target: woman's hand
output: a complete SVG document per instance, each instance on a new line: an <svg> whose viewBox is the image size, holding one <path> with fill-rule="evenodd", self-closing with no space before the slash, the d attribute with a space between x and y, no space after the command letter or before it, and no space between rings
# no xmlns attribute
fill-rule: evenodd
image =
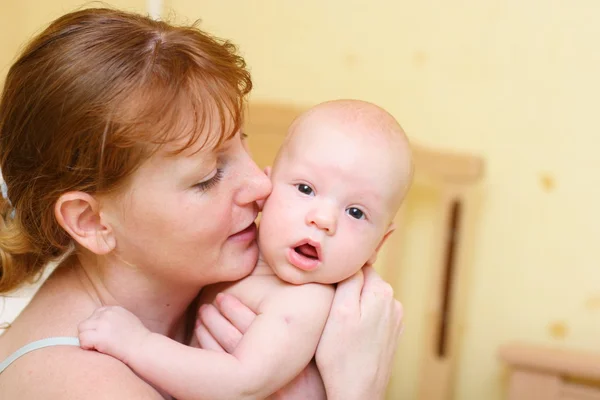
<svg viewBox="0 0 600 400"><path fill-rule="evenodd" d="M368 266L353 276L338 284L329 317L316 352L316 361L327 391L327 398L331 400L374 399L383 399L392 369L395 351L402 328L402 318L403 314L401 305L393 296L393 291L390 285L381 279L372 267Z"/></svg>
<svg viewBox="0 0 600 400"><path fill-rule="evenodd" d="M233 352L244 334L257 315L232 295L221 293L216 296L214 304L203 305L199 310L195 333L196 340L201 348L217 351ZM305 399L326 399L326 393L314 359L297 377L269 398L270 400L281 399Z"/></svg>

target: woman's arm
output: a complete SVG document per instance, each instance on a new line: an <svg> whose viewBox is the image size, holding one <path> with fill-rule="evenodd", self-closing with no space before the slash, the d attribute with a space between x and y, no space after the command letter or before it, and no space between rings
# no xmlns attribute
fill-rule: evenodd
<svg viewBox="0 0 600 400"><path fill-rule="evenodd" d="M326 390L328 399L380 399L384 398L392 367L395 350L402 327L402 308L399 302L394 299L391 286L381 279L371 266L364 269L338 285L330 313L316 353L316 359ZM214 304L204 308L200 313L202 323L197 330L198 339L201 345L229 352L233 351L239 340L256 315L231 295L219 295ZM311 395L315 398L325 398L321 381L310 367L278 393L278 398L305 398Z"/></svg>

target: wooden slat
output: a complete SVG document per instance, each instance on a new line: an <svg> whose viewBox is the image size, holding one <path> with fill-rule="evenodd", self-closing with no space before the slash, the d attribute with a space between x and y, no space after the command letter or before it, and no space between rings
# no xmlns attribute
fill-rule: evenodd
<svg viewBox="0 0 600 400"><path fill-rule="evenodd" d="M560 400L561 390L561 382L558 377L532 371L517 370L512 373L508 393L508 400Z"/></svg>
<svg viewBox="0 0 600 400"><path fill-rule="evenodd" d="M418 400L452 400L454 378L454 374L458 357L457 348L459 334L457 320L460 311L453 302L456 298L456 289L460 284L461 268L455 257L460 254L454 254L454 267L451 276L446 276L448 264L448 246L453 240L460 241L459 237L453 238L453 233L449 229L453 214L453 205L455 201L461 201L463 193L460 187L450 188L444 187L439 205L437 229L430 250L435 253L433 257L435 261L432 273L432 278L425 332L424 349L421 365L420 378L418 393ZM445 294L447 279L452 282L452 292ZM445 310L444 304L451 299L451 306ZM442 340L445 344L443 354L440 353ZM456 243L457 249L461 243Z"/></svg>
<svg viewBox="0 0 600 400"><path fill-rule="evenodd" d="M482 158L468 154L448 151L426 147L415 143L411 143L417 180L445 184L472 184L481 179L484 171ZM245 131L250 135L250 143L255 142L254 147L265 146L269 147L268 153L273 156L283 139L290 124L306 108L274 103L251 103L246 114ZM259 164L272 161L260 159ZM254 150L253 154L260 154ZM265 150L261 149L261 154Z"/></svg>
<svg viewBox="0 0 600 400"><path fill-rule="evenodd" d="M436 150L413 144L412 147L415 166L416 171L422 176L426 176L444 183L459 184L471 184L475 183L482 178L484 172L483 165L483 160L479 157L467 154Z"/></svg>
<svg viewBox="0 0 600 400"><path fill-rule="evenodd" d="M600 380L600 354L596 354L580 351L551 348L543 346L520 343L513 343L502 346L499 351L500 358L506 363L513 368L542 371L547 373L580 378L581 379Z"/></svg>
<svg viewBox="0 0 600 400"><path fill-rule="evenodd" d="M576 384L571 384L565 383L561 390L560 400L600 400L600 388L591 386Z"/></svg>

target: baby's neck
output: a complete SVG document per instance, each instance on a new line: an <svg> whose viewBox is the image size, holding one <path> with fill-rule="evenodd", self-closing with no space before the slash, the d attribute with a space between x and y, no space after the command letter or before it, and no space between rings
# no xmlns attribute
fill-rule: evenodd
<svg viewBox="0 0 600 400"><path fill-rule="evenodd" d="M275 274L274 270L270 267L264 259L262 255L262 253L259 253L258 261L257 261L256 265L251 274L253 276L262 276L275 275Z"/></svg>

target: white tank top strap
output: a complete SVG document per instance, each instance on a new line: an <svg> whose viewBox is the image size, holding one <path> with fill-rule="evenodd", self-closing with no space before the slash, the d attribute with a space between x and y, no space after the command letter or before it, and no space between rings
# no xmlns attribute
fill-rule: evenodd
<svg viewBox="0 0 600 400"><path fill-rule="evenodd" d="M32 351L47 347L54 346L75 346L79 347L80 345L79 339L76 337L52 337L40 340L28 344L22 347L16 351L7 358L4 361L0 362L0 374L11 364L19 358L28 353Z"/></svg>

